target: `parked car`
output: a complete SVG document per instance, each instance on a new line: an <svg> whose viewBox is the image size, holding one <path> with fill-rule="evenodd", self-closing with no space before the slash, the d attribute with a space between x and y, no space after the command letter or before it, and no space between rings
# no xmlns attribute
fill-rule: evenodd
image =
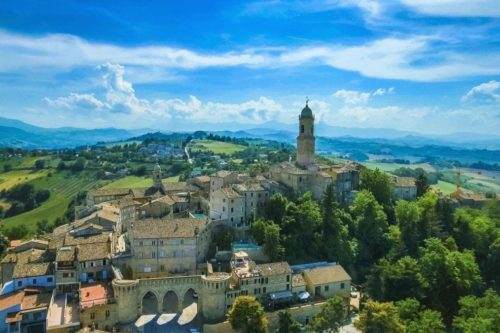
<svg viewBox="0 0 500 333"><path fill-rule="evenodd" d="M298 293L297 297L300 303L301 302L305 303L311 300L311 295L306 291L302 291Z"/></svg>

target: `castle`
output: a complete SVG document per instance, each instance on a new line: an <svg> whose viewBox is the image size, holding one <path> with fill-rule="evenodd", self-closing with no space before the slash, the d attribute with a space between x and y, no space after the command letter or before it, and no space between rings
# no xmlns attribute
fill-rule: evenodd
<svg viewBox="0 0 500 333"><path fill-rule="evenodd" d="M165 313L181 313L187 304L195 304L198 314L209 321L222 320L238 295L253 295L270 306L281 302L289 304L298 293L307 291L311 297L325 298L335 294L343 295L348 307L350 294L350 277L341 266L334 263L318 263L292 267L286 262L267 262L256 246L234 247L226 259L227 269L222 269L220 260L208 258L214 235L222 226L232 228L240 239L246 238L253 217L262 215L265 202L275 193L300 195L310 191L315 199L320 199L329 183L335 187L339 200L349 202L358 188L359 174L356 165L350 163L340 166L323 165L315 162L314 116L307 103L300 115L296 162L286 162L272 166L268 172L254 177L227 171L220 171L210 176L196 177L185 182L163 184L161 166L155 165L152 174L153 185L147 188L113 189L100 189L89 194L87 199L88 207L78 215L74 222L58 227L44 240L13 244L1 263L3 287L1 295L3 301L25 297L27 290L43 286L41 299L49 300L38 308L41 313L39 318L48 332L69 332L83 326L110 330L118 325L132 323L141 315ZM4 311L9 317L7 330L0 329L0 333L18 331L23 328L22 308L12 307Z"/></svg>

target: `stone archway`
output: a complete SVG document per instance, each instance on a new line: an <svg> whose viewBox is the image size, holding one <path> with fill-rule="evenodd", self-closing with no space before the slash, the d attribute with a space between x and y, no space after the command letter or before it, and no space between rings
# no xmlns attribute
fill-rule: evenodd
<svg viewBox="0 0 500 333"><path fill-rule="evenodd" d="M158 312L158 300L156 296L153 292L149 291L143 296L142 301L142 314L144 315L157 314Z"/></svg>
<svg viewBox="0 0 500 333"><path fill-rule="evenodd" d="M179 300L177 294L173 291L170 290L164 295L163 300L163 307L162 312L165 313L177 313L179 308Z"/></svg>
<svg viewBox="0 0 500 333"><path fill-rule="evenodd" d="M183 299L182 308L185 308L189 306L193 303L197 303L198 299L198 295L194 289L193 288L189 288L185 293Z"/></svg>

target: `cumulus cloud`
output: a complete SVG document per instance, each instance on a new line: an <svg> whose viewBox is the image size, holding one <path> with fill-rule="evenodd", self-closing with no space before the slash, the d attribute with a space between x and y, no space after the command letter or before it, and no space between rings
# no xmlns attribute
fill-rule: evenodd
<svg viewBox="0 0 500 333"><path fill-rule="evenodd" d="M484 102L488 103L495 102L500 102L500 82L493 80L480 84L470 89L462 98L462 102L480 102L478 103Z"/></svg>
<svg viewBox="0 0 500 333"><path fill-rule="evenodd" d="M391 87L387 89L383 88L379 88L372 92L363 92L352 90L348 90L344 89L338 90L334 93L333 92L333 97L342 100L346 104L351 105L366 104L372 96L382 96L388 94L392 94L395 88Z"/></svg>
<svg viewBox="0 0 500 333"><path fill-rule="evenodd" d="M153 67L160 73L164 71L182 71L216 67L221 68L241 67L256 68L272 68L320 65L359 73L364 76L368 77L417 81L439 81L481 75L500 75L500 54L493 52L482 54L469 54L448 50L441 52L433 44L437 38L428 36L388 37L357 45L328 44L298 47L252 48L219 53L202 53L191 50L160 45L129 47L90 42L72 35L53 34L41 36L30 36L15 34L0 30L0 72L22 73L36 70L65 71L84 66L94 67L106 62L122 64L130 68L136 73L142 69L151 71ZM162 81L161 74L150 79Z"/></svg>
<svg viewBox="0 0 500 333"><path fill-rule="evenodd" d="M255 100L251 100L241 103L235 103L203 102L195 96L190 96L187 100L177 99L159 99L151 100L138 98L132 84L124 78L125 72L124 66L117 64L106 63L97 67L101 72L100 92L89 94L72 93L67 96L59 97L52 99L47 97L43 98L47 104L53 107L75 110L86 109L91 109L98 112L107 111L114 113L119 112L134 115L148 115L158 118L190 120L196 122L206 122L215 123L223 121L243 123L252 123L256 124L279 119L284 112L283 106L274 100L263 96ZM95 96L103 96L99 98Z"/></svg>

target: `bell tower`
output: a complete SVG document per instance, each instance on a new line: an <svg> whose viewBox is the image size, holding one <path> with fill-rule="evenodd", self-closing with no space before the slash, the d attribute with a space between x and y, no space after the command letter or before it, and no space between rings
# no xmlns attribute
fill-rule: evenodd
<svg viewBox="0 0 500 333"><path fill-rule="evenodd" d="M161 168L158 162L158 160L152 172L153 184L153 185L157 190L163 189L162 177L162 173Z"/></svg>
<svg viewBox="0 0 500 333"><path fill-rule="evenodd" d="M297 137L297 166L302 168L306 168L310 165L314 163L315 146L314 127L314 116L311 109L309 108L307 99L306 104L301 113L299 117L299 134Z"/></svg>

